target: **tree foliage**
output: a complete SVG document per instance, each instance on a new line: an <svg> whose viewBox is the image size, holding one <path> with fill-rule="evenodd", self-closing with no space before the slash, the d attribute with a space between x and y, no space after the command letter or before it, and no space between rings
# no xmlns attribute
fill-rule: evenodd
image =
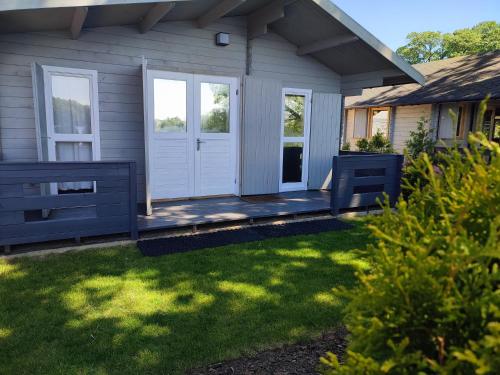
<svg viewBox="0 0 500 375"><path fill-rule="evenodd" d="M399 199L396 212L385 203L383 215L372 219L371 230L377 241L371 248L372 270L360 274L360 286L352 291L342 293L350 299L347 312L347 323L351 336L345 364L340 366L337 359L332 353L322 360L324 374L498 374L500 369L500 274L498 265L500 261L500 146L480 134L469 136L470 148L461 153L455 148L442 153L436 169L425 152L411 164L423 183L411 184L406 188L412 191L407 200ZM484 158L485 151L490 153L489 161Z"/></svg>
<svg viewBox="0 0 500 375"><path fill-rule="evenodd" d="M407 37L408 43L397 49L397 53L412 64L429 62L446 58L492 51L500 49L500 23L493 21L487 21L479 23L471 28L460 29L450 33L443 33L435 31L415 32L410 33Z"/></svg>

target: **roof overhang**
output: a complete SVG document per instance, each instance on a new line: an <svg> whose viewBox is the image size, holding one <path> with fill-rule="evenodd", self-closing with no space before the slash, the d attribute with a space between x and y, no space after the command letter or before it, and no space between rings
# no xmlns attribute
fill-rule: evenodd
<svg viewBox="0 0 500 375"><path fill-rule="evenodd" d="M271 30L298 47L297 54L310 56L332 69L342 77L342 92L347 95L352 95L367 87L377 87L389 84L413 83L424 84L425 80L422 75L329 0L179 0L173 1L131 0L15 0L0 2L0 33L13 33L52 30L69 30L73 38L78 38L82 29L88 28L137 24L139 32L148 32L157 22L176 21L194 21L198 27L205 27L221 17L246 17L247 21L249 39L258 38Z"/></svg>

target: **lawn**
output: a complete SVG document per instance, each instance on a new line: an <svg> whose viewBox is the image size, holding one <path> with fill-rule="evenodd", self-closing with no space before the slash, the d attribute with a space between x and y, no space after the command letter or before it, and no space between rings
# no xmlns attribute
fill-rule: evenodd
<svg viewBox="0 0 500 375"><path fill-rule="evenodd" d="M355 269L369 266L356 249L364 248L369 238L365 229L358 225L353 230L277 239L154 258L143 258L135 247L120 247L50 256L40 259L0 260L0 374L120 374L155 373L170 374L183 373L186 369L248 354L266 348L314 336L340 323L345 302L331 294L331 288L340 286L351 287L355 284Z"/></svg>

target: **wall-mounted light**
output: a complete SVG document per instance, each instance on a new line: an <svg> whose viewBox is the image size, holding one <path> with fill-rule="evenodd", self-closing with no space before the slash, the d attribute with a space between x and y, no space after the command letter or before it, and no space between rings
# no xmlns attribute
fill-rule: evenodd
<svg viewBox="0 0 500 375"><path fill-rule="evenodd" d="M230 43L230 34L221 32L220 32L216 34L215 38L215 42L217 46L228 46Z"/></svg>

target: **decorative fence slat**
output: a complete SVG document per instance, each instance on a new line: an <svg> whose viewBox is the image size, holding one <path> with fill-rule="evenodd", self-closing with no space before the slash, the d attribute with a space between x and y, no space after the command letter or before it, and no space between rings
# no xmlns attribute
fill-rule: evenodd
<svg viewBox="0 0 500 375"><path fill-rule="evenodd" d="M11 245L36 242L129 232L135 240L138 236L137 221L136 162L123 162L50 162L20 163L0 162L0 246L5 246L7 250ZM94 192L82 192L54 194L47 193L51 190L57 190L57 183L80 182L91 182L95 188Z"/></svg>
<svg viewBox="0 0 500 375"><path fill-rule="evenodd" d="M400 193L401 173L404 158L403 155L390 154L377 154L369 153L349 152L333 157L333 180L331 196L331 208L333 214L338 214L339 210L349 208L368 207L377 204L377 199L383 200L384 193L388 194L391 205L394 205Z"/></svg>

